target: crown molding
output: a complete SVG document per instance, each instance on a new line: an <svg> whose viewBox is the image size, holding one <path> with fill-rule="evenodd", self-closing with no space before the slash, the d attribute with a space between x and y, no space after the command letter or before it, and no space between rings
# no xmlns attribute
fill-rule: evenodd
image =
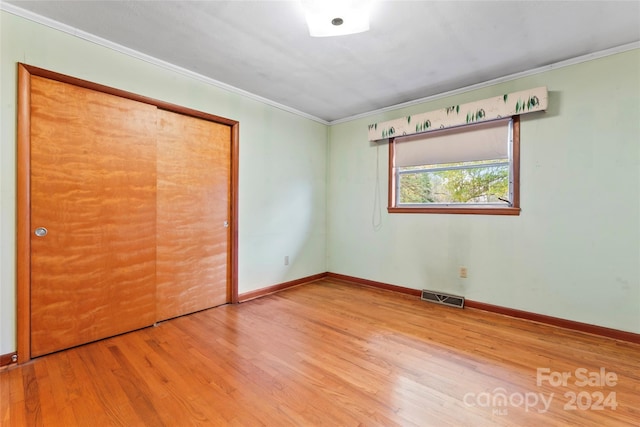
<svg viewBox="0 0 640 427"><path fill-rule="evenodd" d="M494 79L461 88L406 102L363 113L340 119L330 121L328 125L334 125L351 121L420 104L460 94L514 80L578 64L640 48L640 41L638 41L569 59L548 65L525 71L508 75Z"/></svg>
<svg viewBox="0 0 640 427"><path fill-rule="evenodd" d="M461 88L394 105L331 121L328 121L282 104L186 69L107 40L76 28L26 10L0 0L0 10L63 32L140 60L199 81L282 110L311 120L326 125L335 125L436 100L503 83L549 71L574 65L640 48L640 41L635 42L588 54L522 72L512 74Z"/></svg>
<svg viewBox="0 0 640 427"><path fill-rule="evenodd" d="M159 59L145 54L76 28L7 3L0 0L0 10L74 36L87 41L145 62L193 79L219 88L302 117L328 126L329 122L323 119L276 102L274 101L219 81Z"/></svg>

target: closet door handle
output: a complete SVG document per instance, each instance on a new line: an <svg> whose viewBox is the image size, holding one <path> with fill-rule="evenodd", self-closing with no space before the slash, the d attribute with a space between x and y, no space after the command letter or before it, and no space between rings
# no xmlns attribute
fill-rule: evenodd
<svg viewBox="0 0 640 427"><path fill-rule="evenodd" d="M226 229L227 227L228 229L229 225L228 221L224 221L224 222L223 224Z"/></svg>
<svg viewBox="0 0 640 427"><path fill-rule="evenodd" d="M34 234L38 237L43 237L47 235L48 233L48 232L47 228L43 227L39 227L34 230Z"/></svg>

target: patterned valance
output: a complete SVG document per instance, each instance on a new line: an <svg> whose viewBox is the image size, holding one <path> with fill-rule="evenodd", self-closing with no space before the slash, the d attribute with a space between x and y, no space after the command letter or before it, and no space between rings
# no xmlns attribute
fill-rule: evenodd
<svg viewBox="0 0 640 427"><path fill-rule="evenodd" d="M546 110L548 102L548 94L546 86L512 93L464 104L450 106L440 110L417 114L381 123L370 124L368 132L369 141L375 141L405 135L410 135L429 131L496 119L533 112Z"/></svg>

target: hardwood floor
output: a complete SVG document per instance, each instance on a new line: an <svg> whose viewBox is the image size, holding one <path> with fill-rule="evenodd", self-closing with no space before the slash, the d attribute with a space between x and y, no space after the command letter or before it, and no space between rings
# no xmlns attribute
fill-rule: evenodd
<svg viewBox="0 0 640 427"><path fill-rule="evenodd" d="M0 425L5 426L185 426L189 425L276 426L464 426L614 426L637 425L640 418L640 346L471 309L460 310L427 303L411 296L329 280L322 280L237 305L227 305L161 323L156 326L42 357L0 372ZM553 382L567 372L566 385ZM538 379L538 369L548 369ZM592 385L582 385L585 376Z"/></svg>

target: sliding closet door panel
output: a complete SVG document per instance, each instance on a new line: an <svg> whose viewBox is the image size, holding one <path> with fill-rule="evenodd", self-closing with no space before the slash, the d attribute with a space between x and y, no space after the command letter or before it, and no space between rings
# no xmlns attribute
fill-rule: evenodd
<svg viewBox="0 0 640 427"><path fill-rule="evenodd" d="M31 80L31 314L31 352L34 357L153 324L155 320L156 198L156 172L155 107L134 101L52 80L33 76Z"/></svg>
<svg viewBox="0 0 640 427"><path fill-rule="evenodd" d="M229 126L158 109L158 152L157 167L158 179L157 208L157 305L158 321L227 303L227 288L229 284L229 229L227 225L230 220L230 148L231 130Z"/></svg>

